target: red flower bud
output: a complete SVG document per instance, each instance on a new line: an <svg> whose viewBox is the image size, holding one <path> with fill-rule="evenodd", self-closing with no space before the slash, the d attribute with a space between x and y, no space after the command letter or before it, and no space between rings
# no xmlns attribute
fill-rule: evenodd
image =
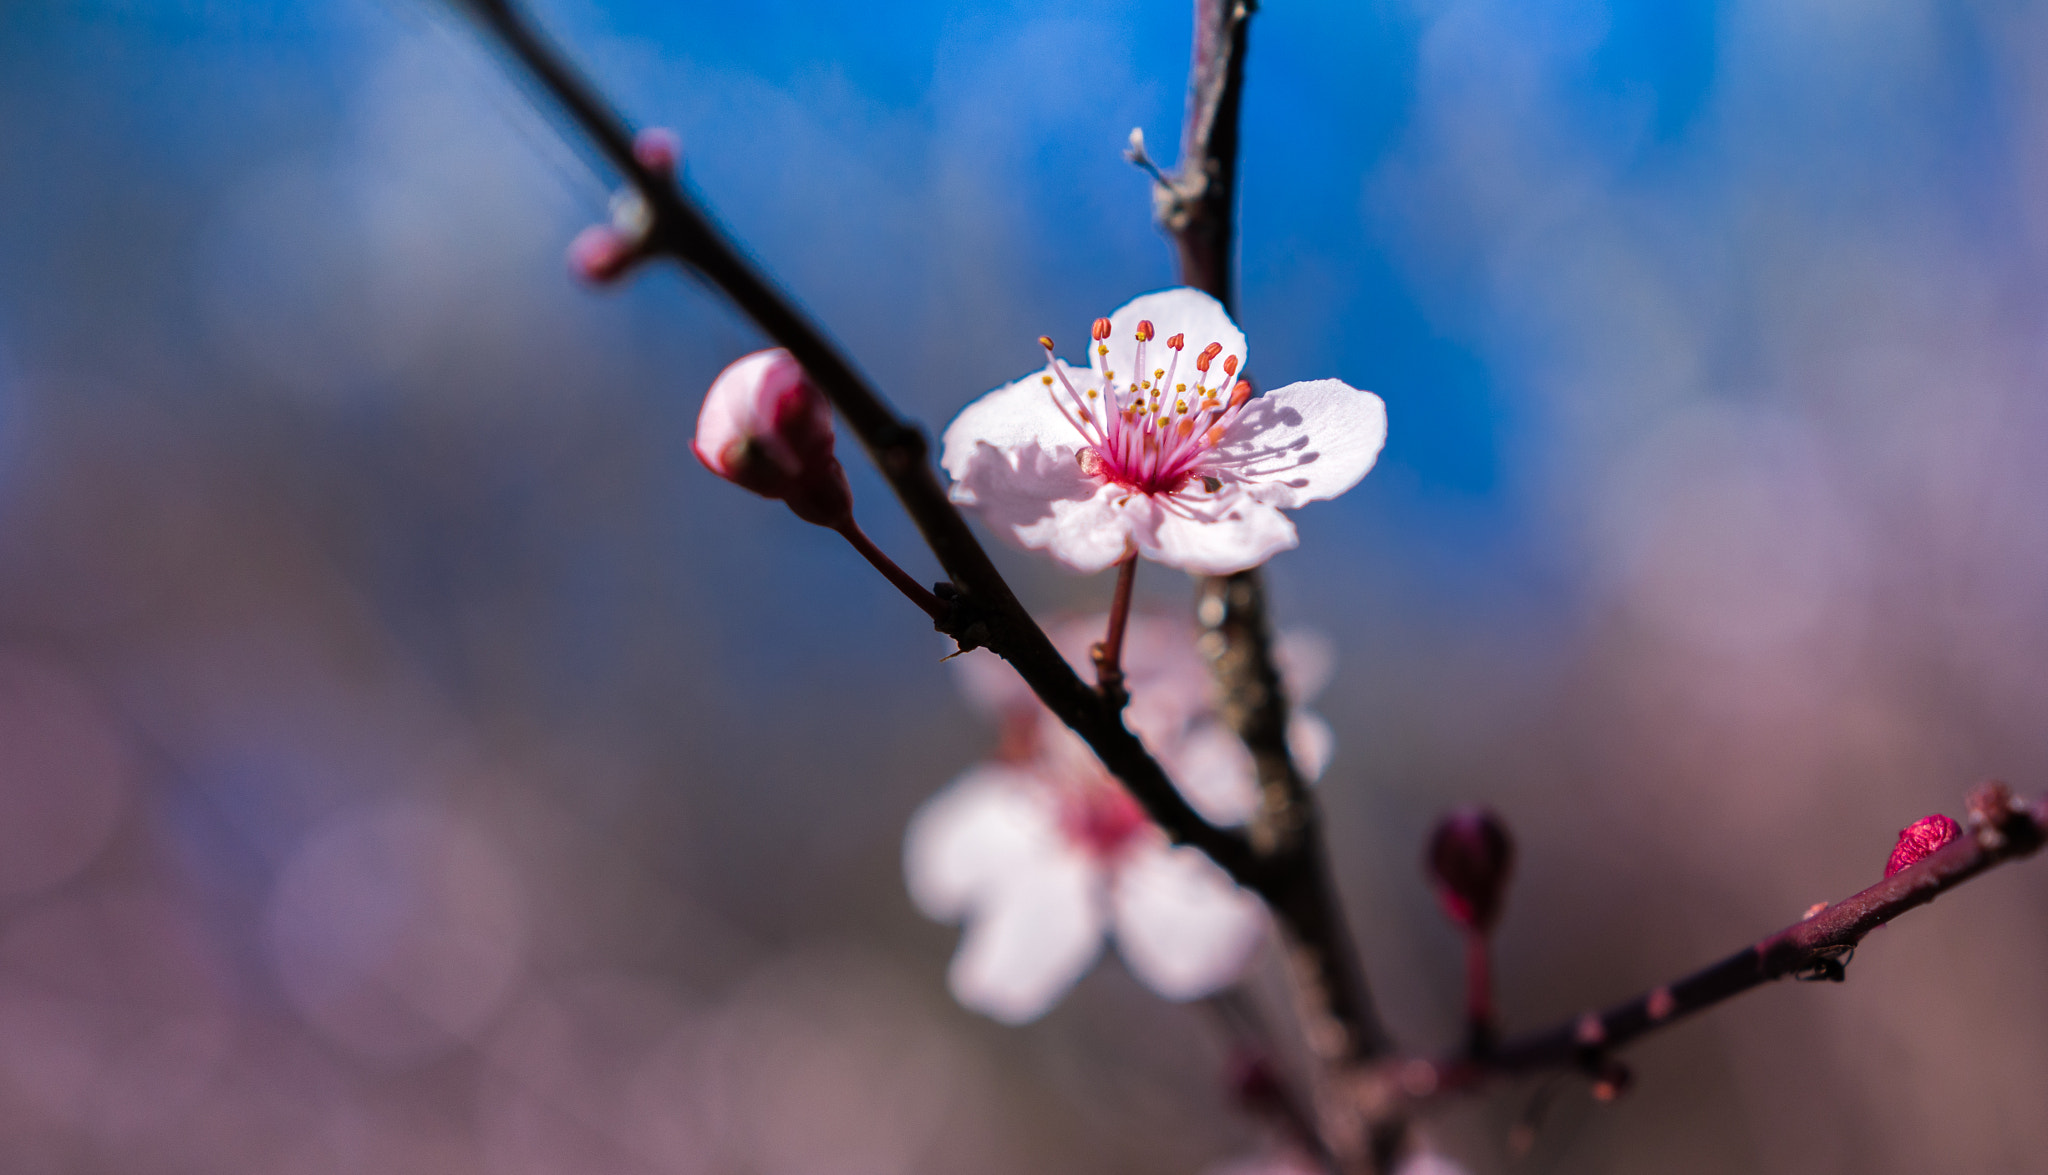
<svg viewBox="0 0 2048 1175"><path fill-rule="evenodd" d="M1478 806L1465 806L1444 815L1432 835L1425 864L1446 914L1466 930L1482 932L1490 930L1499 917L1514 856L1513 843L1504 825L1491 810Z"/></svg>
<svg viewBox="0 0 2048 1175"><path fill-rule="evenodd" d="M851 521L851 492L845 475L835 456L830 406L793 357L780 348L753 353L733 363L715 379L701 410L692 450L714 474L763 496L784 501L802 520L837 529Z"/></svg>
<svg viewBox="0 0 2048 1175"><path fill-rule="evenodd" d="M1889 857L1884 876L1889 877L1915 863L1956 839L1962 831L1957 822L1945 815L1937 813L1916 821L1901 831L1896 846Z"/></svg>

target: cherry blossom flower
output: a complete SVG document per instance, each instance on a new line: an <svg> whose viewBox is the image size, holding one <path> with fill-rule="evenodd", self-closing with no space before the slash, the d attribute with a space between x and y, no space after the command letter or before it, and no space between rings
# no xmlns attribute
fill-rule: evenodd
<svg viewBox="0 0 2048 1175"><path fill-rule="evenodd" d="M1373 465L1387 435L1384 404L1378 397L1332 379L1295 383L1258 396L1240 375L1248 359L1245 338L1215 299L1195 289L1177 288L1141 296L1094 325L1089 369L1079 369L1054 356L1052 341L1042 337L1046 369L988 393L965 409L945 431L941 453L955 503L976 508L995 529L1027 548L1041 549L1079 572L1099 571L1135 551L1149 559L1197 573L1224 574L1249 568L1298 543L1295 527L1280 511L1336 496L1353 487Z"/></svg>
<svg viewBox="0 0 2048 1175"><path fill-rule="evenodd" d="M961 1003L1007 1023L1023 1023L1042 1015L1088 969L1110 936L1135 976L1167 999L1184 1000L1208 994L1232 982L1259 941L1265 918L1259 903L1198 850L1174 846L1082 742L1040 705L1009 667L994 657L968 657L961 661L965 692L1000 718L1004 737L996 758L972 768L923 805L906 835L906 873L912 896L932 918L966 923L948 980ZM1137 615L1127 637L1125 662L1132 699L1125 718L1200 813L1218 824L1243 823L1253 812L1258 798L1250 757L1217 718L1208 670L1194 650L1193 633L1179 623ZM1317 641L1283 636L1279 655L1291 694L1304 697L1318 687L1329 662ZM1327 725L1310 712L1297 711L1291 735L1304 772L1319 775L1333 743ZM1056 629L1055 641L1078 667L1103 620L1099 616Z"/></svg>

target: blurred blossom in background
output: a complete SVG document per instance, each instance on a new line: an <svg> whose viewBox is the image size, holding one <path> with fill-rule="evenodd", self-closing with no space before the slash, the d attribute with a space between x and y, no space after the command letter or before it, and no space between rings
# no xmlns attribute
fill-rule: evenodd
<svg viewBox="0 0 2048 1175"><path fill-rule="evenodd" d="M598 295L568 280L562 250L608 191L461 24L424 0L74 0L0 8L0 1140L9 1172L750 1173L1197 1171L1259 1154L1200 1006L1162 1003L1108 959L1040 1022L1007 1030L954 1004L945 977L958 932L917 914L898 857L911 812L991 748L996 734L952 689L927 622L833 537L714 479L687 450L702 390L759 337L692 281L661 271ZM1327 633L1337 668L1317 707L1338 734L1323 788L1340 877L1387 1015L1411 1047L1457 1038L1459 946L1418 873L1429 821L1461 800L1500 809L1522 849L1497 958L1508 1027L1536 1025L1663 980L1880 877L1895 831L1994 773L2033 793L2048 782L2048 265L2048 11L2035 5L1805 0L1274 2L1255 19L1245 113L1241 313L1269 383L1330 374L1386 398L1389 447L1361 489L1298 515L1303 546L1270 564L1278 623ZM1189 54L1187 5L546 4L539 11L636 119L678 127L693 185L890 394L933 429L1108 307L1173 280L1145 183L1118 155L1130 127L1175 140ZM2037 1095L2048 1086L2048 906L2038 862L2000 871L1866 943L1843 987L1775 986L1636 1049L1637 1091L1596 1111L1574 1085L1549 1114L1529 1170L2021 1171L2048 1147ZM1433 1142L1473 1172L1499 1171L1522 1094L1477 1102L1430 1126ZM1102 609L1110 586L1004 549L1020 592L1044 614ZM920 578L937 572L870 472L848 459L863 525ZM1147 608L1186 609L1186 580L1151 566L1138 579Z"/></svg>

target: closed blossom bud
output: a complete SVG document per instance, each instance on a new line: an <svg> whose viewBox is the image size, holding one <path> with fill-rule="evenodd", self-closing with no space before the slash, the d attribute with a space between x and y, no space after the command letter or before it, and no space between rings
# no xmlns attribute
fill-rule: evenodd
<svg viewBox="0 0 2048 1175"><path fill-rule="evenodd" d="M1957 822L1945 815L1937 813L1918 820L1899 832L1898 841L1890 856L1884 875L1888 877L1910 866L1956 839L1962 831Z"/></svg>
<svg viewBox="0 0 2048 1175"><path fill-rule="evenodd" d="M1484 932L1491 929L1499 917L1514 856L1513 843L1504 825L1491 810L1477 805L1455 809L1440 820L1429 843L1426 868L1448 917L1466 930Z"/></svg>
<svg viewBox="0 0 2048 1175"><path fill-rule="evenodd" d="M573 240L567 253L571 272L583 281L600 285L614 282L624 275L641 257L641 250L638 242L609 224L587 226Z"/></svg>
<svg viewBox="0 0 2048 1175"><path fill-rule="evenodd" d="M835 529L850 522L852 502L848 481L834 454L834 436L829 404L788 351L777 348L751 354L733 363L716 378L704 401L692 447L698 457L714 474L765 497L782 500L803 520Z"/></svg>
<svg viewBox="0 0 2048 1175"><path fill-rule="evenodd" d="M668 128L654 127L644 129L636 135L633 144L633 153L637 162L650 171L659 174L668 174L674 171L681 158L681 141L676 132Z"/></svg>

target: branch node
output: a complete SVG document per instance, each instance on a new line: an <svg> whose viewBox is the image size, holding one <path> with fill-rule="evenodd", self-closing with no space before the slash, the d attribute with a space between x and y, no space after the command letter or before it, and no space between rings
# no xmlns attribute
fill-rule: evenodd
<svg viewBox="0 0 2048 1175"><path fill-rule="evenodd" d="M934 629L954 640L958 647L956 655L989 645L991 633L985 616L972 599L963 593L950 582L941 581L933 584L933 593L944 608L944 614L934 620Z"/></svg>
<svg viewBox="0 0 2048 1175"><path fill-rule="evenodd" d="M1818 948L1814 958L1792 973L1794 980L1802 982L1843 982L1846 978L1846 967L1853 957L1855 949L1854 943Z"/></svg>

